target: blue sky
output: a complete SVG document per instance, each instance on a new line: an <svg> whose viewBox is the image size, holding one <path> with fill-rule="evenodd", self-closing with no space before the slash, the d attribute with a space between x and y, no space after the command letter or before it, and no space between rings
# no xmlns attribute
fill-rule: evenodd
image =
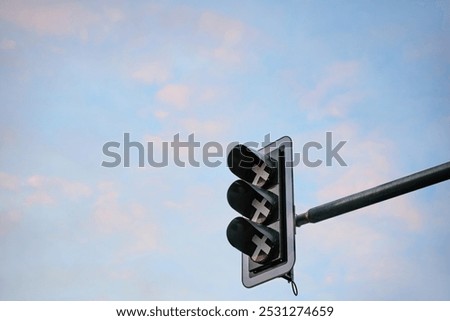
<svg viewBox="0 0 450 321"><path fill-rule="evenodd" d="M240 254L227 243L225 231L229 221L237 215L226 203L226 190L235 179L224 163L216 168L174 165L172 150L167 168L139 167L134 153L130 167L102 168L102 162L112 160L101 153L104 143L111 141L123 142L123 134L128 132L133 141L154 143L157 160L164 142L171 142L177 133L184 142L192 132L201 146L213 140L225 147L232 142L262 141L267 133L274 139L287 135L293 138L296 153L310 140L325 144L326 132L332 132L334 142L347 141L339 153L348 165L308 167L301 163L294 168L295 202L298 213L320 204L450 160L450 6L448 1L215 1L1 1L0 6L0 214L0 300L43 300L54 299L99 300L290 300L294 298L286 281L278 279L249 290L240 285ZM298 228L295 276L302 300L450 300L450 249L449 182L443 183L327 221ZM309 155L314 159L324 159L323 150ZM194 155L201 161L201 148Z"/></svg>

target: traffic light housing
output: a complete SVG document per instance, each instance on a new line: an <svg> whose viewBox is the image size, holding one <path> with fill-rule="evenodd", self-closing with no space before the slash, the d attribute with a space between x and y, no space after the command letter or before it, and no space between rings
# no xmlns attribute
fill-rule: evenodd
<svg viewBox="0 0 450 321"><path fill-rule="evenodd" d="M293 192L292 158L292 140L288 137L283 137L256 151L242 144L237 145L228 153L227 164L231 171L240 179L232 183L227 192L228 204L241 215L230 222L227 229L227 237L231 245L242 252L242 282L244 286L249 288L278 277L282 277L293 283L293 268L295 261L295 218Z"/></svg>

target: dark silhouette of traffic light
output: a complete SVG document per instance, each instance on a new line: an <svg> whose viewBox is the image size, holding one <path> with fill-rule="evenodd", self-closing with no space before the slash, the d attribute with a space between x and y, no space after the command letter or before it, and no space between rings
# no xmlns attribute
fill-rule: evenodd
<svg viewBox="0 0 450 321"><path fill-rule="evenodd" d="M242 281L245 287L252 287L278 277L282 277L293 283L293 268L295 261L295 218L293 194L292 155L292 140L288 137L283 137L257 151L241 144L235 146L228 155L227 162L229 168L240 179L232 183L228 190L227 195L228 202L232 208L242 215L232 220L229 224L227 230L227 237L231 245L242 252Z"/></svg>

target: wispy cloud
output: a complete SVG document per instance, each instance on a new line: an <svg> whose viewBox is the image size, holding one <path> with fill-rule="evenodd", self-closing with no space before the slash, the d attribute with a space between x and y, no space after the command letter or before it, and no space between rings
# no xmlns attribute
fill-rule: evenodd
<svg viewBox="0 0 450 321"><path fill-rule="evenodd" d="M181 121L182 124L185 130L190 133L195 133L196 137L213 138L217 138L224 134L229 129L229 125L226 120L222 119L221 120L215 119L202 120L194 118L188 118Z"/></svg>
<svg viewBox="0 0 450 321"><path fill-rule="evenodd" d="M211 36L217 44L206 51L208 56L219 61L234 64L243 63L245 56L245 52L242 45L249 36L249 30L242 22L211 11L204 11L199 18L198 26L200 31Z"/></svg>
<svg viewBox="0 0 450 321"><path fill-rule="evenodd" d="M90 25L98 20L98 16L94 14L78 3L73 3L67 2L47 4L39 3L28 1L16 1L12 2L3 2L0 8L0 17L4 20L11 22L25 29L36 32L40 34L47 34L59 36L66 35L75 35L85 39L88 35L88 29Z"/></svg>
<svg viewBox="0 0 450 321"><path fill-rule="evenodd" d="M157 119L162 120L168 117L169 116L169 112L164 110L155 110L153 113L153 114Z"/></svg>
<svg viewBox="0 0 450 321"><path fill-rule="evenodd" d="M169 80L170 76L170 72L168 66L162 62L154 61L156 62L146 63L134 68L136 69L131 72L131 77L136 80L140 81L146 84L160 84L165 82Z"/></svg>
<svg viewBox="0 0 450 321"><path fill-rule="evenodd" d="M153 214L149 212L148 207L145 207L138 203L134 202L122 204L119 200L119 190L112 182L101 182L98 186L99 194L95 202L93 213L93 221L97 230L104 234L111 235L115 235L119 237L124 237L127 241L122 248L120 255L124 255L127 253L141 253L155 250L161 247L158 227Z"/></svg>
<svg viewBox="0 0 450 321"><path fill-rule="evenodd" d="M179 109L184 109L189 105L191 92L189 86L182 84L168 84L158 91L157 95L156 95L159 101L170 106L175 107Z"/></svg>
<svg viewBox="0 0 450 321"><path fill-rule="evenodd" d="M320 188L317 192L318 199L322 202L329 201L377 186L397 178L400 166L391 161L395 159L395 148L388 137L374 133L362 135L360 129L353 125L343 124L335 128L334 132L348 140L345 152L341 156L351 165L331 174L325 168L318 171L327 176L329 181ZM422 221L420 213L411 198L400 198L366 208L364 211L370 215L381 213L388 216L392 219L402 223L403 228L410 230L418 230Z"/></svg>
<svg viewBox="0 0 450 321"><path fill-rule="evenodd" d="M199 110L199 108L211 108L211 104L214 104L222 98L226 89L222 87L199 84L185 83L168 83L158 90L156 94L156 99L160 107L151 109L156 109L157 113L153 113L157 118L162 119L166 118L170 114L178 114L179 111L191 109ZM164 113L160 113L163 109Z"/></svg>
<svg viewBox="0 0 450 321"><path fill-rule="evenodd" d="M19 178L15 176L4 172L0 172L0 188L10 190L17 190L20 186L20 180Z"/></svg>
<svg viewBox="0 0 450 321"><path fill-rule="evenodd" d="M0 188L7 190L14 191L21 195L25 195L25 204L29 205L29 206L38 204L43 205L51 205L68 199L73 201L88 197L91 195L91 188L87 185L83 183L75 181L71 181L60 177L51 177L40 175L34 175L24 179L14 175L3 172L0 172Z"/></svg>
<svg viewBox="0 0 450 321"><path fill-rule="evenodd" d="M54 205L56 202L56 198L46 191L39 190L39 191L34 192L26 197L25 202L25 204L29 206L38 205L46 205L44 206Z"/></svg>
<svg viewBox="0 0 450 321"><path fill-rule="evenodd" d="M391 232L380 229L375 229L363 223L358 217L348 218L339 222L325 224L313 230L306 231L303 237L308 239L309 244L314 244L313 249L315 255L327 257L327 269L322 276L322 280L328 287L336 283L349 288L354 284L365 284L370 289L370 297L383 296L378 290L384 288L383 284L401 279L410 272L411 268L405 258L405 249L407 242L407 238L404 233L394 236ZM361 291L359 297L361 297L365 291Z"/></svg>
<svg viewBox="0 0 450 321"><path fill-rule="evenodd" d="M342 62L337 62L327 67L325 73L317 82L315 86L312 90L304 90L300 95L300 108L308 113L309 118L314 119L320 119L324 117L341 117L345 116L350 108L365 97L365 93L360 91L357 85L357 80L359 79L361 71L361 63L357 61L346 61Z"/></svg>
<svg viewBox="0 0 450 321"><path fill-rule="evenodd" d="M14 50L16 47L16 42L14 40L10 39L2 39L0 43L0 49L5 50Z"/></svg>
<svg viewBox="0 0 450 321"><path fill-rule="evenodd" d="M11 227L20 222L22 215L21 211L17 210L1 210L0 213L0 236L3 235L7 234L11 229Z"/></svg>
<svg viewBox="0 0 450 321"><path fill-rule="evenodd" d="M94 11L80 3L76 2L50 2L50 3L21 0L15 1L2 2L0 5L0 18L16 25L24 29L41 35L62 36L75 36L82 40L88 40L91 31L95 28L105 31L108 24L118 22L124 19L124 15L119 9L111 7L107 7L102 11Z"/></svg>
<svg viewBox="0 0 450 321"><path fill-rule="evenodd" d="M26 185L32 188L35 192L28 198L32 203L41 200L45 203L54 203L50 200L54 200L60 196L74 200L90 196L92 192L91 188L87 185L80 182L72 181L59 177L50 177L39 175L30 176L26 181Z"/></svg>

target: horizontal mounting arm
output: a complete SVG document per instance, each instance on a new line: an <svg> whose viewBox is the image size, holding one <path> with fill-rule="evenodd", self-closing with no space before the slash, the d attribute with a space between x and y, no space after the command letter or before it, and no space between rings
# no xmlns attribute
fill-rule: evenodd
<svg viewBox="0 0 450 321"><path fill-rule="evenodd" d="M424 170L366 190L311 208L305 213L297 215L295 219L297 227L309 223L315 223L370 205L401 195L450 179L450 161L443 164Z"/></svg>

